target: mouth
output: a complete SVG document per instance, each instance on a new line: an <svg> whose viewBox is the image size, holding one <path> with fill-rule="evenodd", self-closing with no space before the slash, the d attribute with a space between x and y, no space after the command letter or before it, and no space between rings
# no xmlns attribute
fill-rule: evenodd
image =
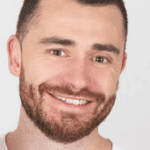
<svg viewBox="0 0 150 150"><path fill-rule="evenodd" d="M66 103L78 106L86 105L92 102L92 101L81 99L80 99L74 98L76 99L72 98L74 99L70 98L64 97L51 94L50 92L49 95L51 95L53 97Z"/></svg>

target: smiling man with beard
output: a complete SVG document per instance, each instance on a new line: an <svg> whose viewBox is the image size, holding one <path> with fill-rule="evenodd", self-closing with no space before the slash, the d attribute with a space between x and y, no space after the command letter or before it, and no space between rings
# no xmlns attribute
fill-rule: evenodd
<svg viewBox="0 0 150 150"><path fill-rule="evenodd" d="M19 123L18 127L15 131L10 133L5 137L6 141L6 145L9 150L97 150L117 150L116 146L109 140L104 138L98 134L98 126L109 114L114 104L116 97L116 93L118 89L119 77L125 67L127 55L125 49L127 34L127 14L122 0L66 0L25 0L19 17L16 35L11 36L8 42L8 48L9 66L11 73L20 78L20 88L21 107Z"/></svg>

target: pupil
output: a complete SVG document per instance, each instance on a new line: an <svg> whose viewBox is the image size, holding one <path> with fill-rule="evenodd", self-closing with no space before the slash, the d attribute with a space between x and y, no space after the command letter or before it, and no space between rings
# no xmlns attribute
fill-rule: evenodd
<svg viewBox="0 0 150 150"><path fill-rule="evenodd" d="M98 57L97 56L96 61L101 62L103 62L103 58L102 57Z"/></svg>
<svg viewBox="0 0 150 150"><path fill-rule="evenodd" d="M55 56L56 55L60 55L61 54L60 51L56 50L57 51L54 51Z"/></svg>

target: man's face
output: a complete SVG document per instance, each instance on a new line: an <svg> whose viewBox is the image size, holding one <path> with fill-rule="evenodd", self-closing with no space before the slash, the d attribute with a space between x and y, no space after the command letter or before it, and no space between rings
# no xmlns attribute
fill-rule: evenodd
<svg viewBox="0 0 150 150"><path fill-rule="evenodd" d="M22 53L22 63L20 79L20 94L22 102L26 112L30 118L41 131L49 138L59 142L70 143L89 135L107 116L111 110L115 100L119 76L122 70L122 65L125 40L124 36L123 19L120 11L117 6L111 5L100 7L83 6L72 1L49 1L43 0L41 3L41 13L37 25L32 27L23 42Z"/></svg>

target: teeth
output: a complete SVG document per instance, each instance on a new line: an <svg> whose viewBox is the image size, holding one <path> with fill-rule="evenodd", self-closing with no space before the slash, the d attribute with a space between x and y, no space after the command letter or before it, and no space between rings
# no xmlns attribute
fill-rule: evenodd
<svg viewBox="0 0 150 150"><path fill-rule="evenodd" d="M81 100L80 103L80 105L83 105L87 103L87 101L83 100Z"/></svg>
<svg viewBox="0 0 150 150"><path fill-rule="evenodd" d="M73 100L67 99L66 98L66 102L71 103L73 103Z"/></svg>
<svg viewBox="0 0 150 150"><path fill-rule="evenodd" d="M57 95L57 98L63 101L66 101L66 99L62 97L58 97Z"/></svg>
<svg viewBox="0 0 150 150"><path fill-rule="evenodd" d="M73 104L78 105L80 104L80 101L78 100L73 100Z"/></svg>
<svg viewBox="0 0 150 150"><path fill-rule="evenodd" d="M56 98L61 99L59 100L66 101L68 103L69 103L77 105L84 105L88 103L88 101L84 100L75 100L67 99L62 97L56 96Z"/></svg>

